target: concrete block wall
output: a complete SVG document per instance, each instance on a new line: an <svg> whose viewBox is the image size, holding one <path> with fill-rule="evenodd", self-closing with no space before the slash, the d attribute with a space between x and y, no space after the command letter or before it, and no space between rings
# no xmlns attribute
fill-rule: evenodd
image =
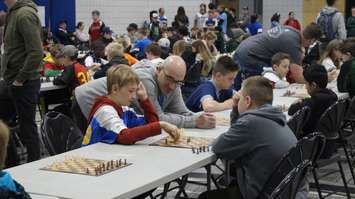
<svg viewBox="0 0 355 199"><path fill-rule="evenodd" d="M184 6L187 14L189 16L190 24L193 24L193 20L195 15L199 10L199 6L202 2L208 4L211 0L76 0L76 21L83 21L86 25L86 29L91 23L91 11L95 9L99 10L101 13L101 17L107 26L109 26L113 29L116 34L126 33L126 28L128 24L133 22L138 24L139 26L142 25L145 20L149 20L149 12L152 10L157 10L161 7L165 8L168 19L169 25L173 20L179 6Z"/></svg>

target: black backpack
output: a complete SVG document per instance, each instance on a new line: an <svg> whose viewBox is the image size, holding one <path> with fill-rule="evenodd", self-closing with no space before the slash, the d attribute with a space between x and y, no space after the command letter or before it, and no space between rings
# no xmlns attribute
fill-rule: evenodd
<svg viewBox="0 0 355 199"><path fill-rule="evenodd" d="M317 23L320 27L322 32L322 35L320 39L321 42L328 42L336 38L337 30L334 30L333 27L333 18L338 11L335 11L331 13L326 13L322 11L320 14L319 18L317 19Z"/></svg>

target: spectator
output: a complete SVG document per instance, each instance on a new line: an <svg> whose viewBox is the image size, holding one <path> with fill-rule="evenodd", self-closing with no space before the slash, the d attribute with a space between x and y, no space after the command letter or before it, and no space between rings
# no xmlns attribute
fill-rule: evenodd
<svg viewBox="0 0 355 199"><path fill-rule="evenodd" d="M151 22L149 25L149 29L150 31L149 35L149 39L153 41L158 41L160 38L161 37L159 23L159 17L157 13L153 13L152 15Z"/></svg>
<svg viewBox="0 0 355 199"><path fill-rule="evenodd" d="M84 22L78 22L77 27L76 25L76 30L75 34L76 38L79 42L85 43L89 41L89 37L91 37L87 34L89 33L84 32L84 28L85 28Z"/></svg>
<svg viewBox="0 0 355 199"><path fill-rule="evenodd" d="M262 31L262 25L256 20L258 20L258 16L257 14L253 14L252 16L251 14L251 19L249 24L247 26L247 31L251 36L252 34L252 36L257 34L262 33L263 29Z"/></svg>
<svg viewBox="0 0 355 199"><path fill-rule="evenodd" d="M160 28L167 27L168 25L168 19L165 15L165 9L163 8L159 8L159 24Z"/></svg>
<svg viewBox="0 0 355 199"><path fill-rule="evenodd" d="M327 6L321 10L316 20L317 23L320 27L322 31L322 36L320 39L321 43L320 44L320 53L322 54L329 42L333 40L333 39L344 40L346 39L346 32L345 21L343 16L341 12L338 11L336 7L338 2L338 0L327 0Z"/></svg>
<svg viewBox="0 0 355 199"><path fill-rule="evenodd" d="M180 40L176 42L173 47L173 51L172 54L177 56L181 56L185 51L188 47L189 45L186 41L182 40Z"/></svg>
<svg viewBox="0 0 355 199"><path fill-rule="evenodd" d="M137 38L138 39L131 50L131 52L138 54L136 55L137 59L143 59L145 55L145 51L144 53L145 46L146 46L153 42L149 39L148 38L148 30L146 28L142 28L138 31Z"/></svg>
<svg viewBox="0 0 355 199"><path fill-rule="evenodd" d="M3 45L3 51L1 59L1 67L3 82L8 90L8 97L15 106L17 115L18 115L20 140L25 146L27 150L27 161L30 162L40 159L40 141L38 136L37 127L35 119L36 113L36 108L38 101L38 95L40 91L40 65L43 55L41 36L41 24L37 14L36 4L31 1L4 1L8 9L8 17L6 21L6 28L4 32ZM3 104L0 107L3 108Z"/></svg>
<svg viewBox="0 0 355 199"><path fill-rule="evenodd" d="M347 20L346 29L347 27L347 36L350 37L355 37L355 6L353 6L351 10L351 15Z"/></svg>
<svg viewBox="0 0 355 199"><path fill-rule="evenodd" d="M271 28L273 28L280 25L280 17L281 17L280 13L274 13L274 14L271 18Z"/></svg>
<svg viewBox="0 0 355 199"><path fill-rule="evenodd" d="M231 53L235 51L238 47L241 42L245 39L246 39L247 35L241 28L237 28L235 29L231 29L231 37L229 41L227 41L226 46L226 51L227 53Z"/></svg>
<svg viewBox="0 0 355 199"><path fill-rule="evenodd" d="M94 10L93 12L92 10L92 19L93 21L90 27L89 26L89 31L90 39L91 43L97 40L101 37L102 29L106 26L100 18L100 12L98 10Z"/></svg>
<svg viewBox="0 0 355 199"><path fill-rule="evenodd" d="M242 9L242 13L241 13L242 15L240 17L240 21L239 23L241 24L241 28L245 30L245 32L248 24L249 24L251 19L250 20L249 10L248 6L244 6Z"/></svg>
<svg viewBox="0 0 355 199"><path fill-rule="evenodd" d="M214 31L216 27L218 24L218 18L217 20L214 16L214 12L213 10L209 10L208 13L208 17L207 17L205 22L204 27L207 27L208 30L213 31Z"/></svg>
<svg viewBox="0 0 355 199"><path fill-rule="evenodd" d="M175 20L177 28L183 26L188 27L189 25L189 20L187 16L186 15L184 7L180 6L177 11L177 15L175 16Z"/></svg>
<svg viewBox="0 0 355 199"><path fill-rule="evenodd" d="M158 42L158 44L160 47L162 51L161 56L162 59L164 59L168 57L169 56L170 48L170 43L169 39L165 38L161 38Z"/></svg>
<svg viewBox="0 0 355 199"><path fill-rule="evenodd" d="M199 12L195 15L194 26L194 27L201 28L205 27L205 22L208 16L207 17L207 13L206 4L202 3L201 5L200 3L200 8Z"/></svg>
<svg viewBox="0 0 355 199"><path fill-rule="evenodd" d="M101 34L101 38L98 40L104 43L105 45L106 46L114 41L112 36L113 32L110 28L111 27L105 26L102 30Z"/></svg>
<svg viewBox="0 0 355 199"><path fill-rule="evenodd" d="M136 42L137 38L136 37L136 33L138 29L138 25L134 23L130 23L127 28L127 30L126 28L128 36L130 39L130 43L132 43L132 44Z"/></svg>
<svg viewBox="0 0 355 199"><path fill-rule="evenodd" d="M213 32L210 31L205 34L205 38L206 44L212 55L215 56L218 54L218 51L215 45L215 43L217 39L217 35Z"/></svg>
<svg viewBox="0 0 355 199"><path fill-rule="evenodd" d="M64 45L70 45L74 43L74 39L73 35L68 32L67 29L67 22L65 21L60 21L59 23L58 30L56 34L56 36L60 43Z"/></svg>
<svg viewBox="0 0 355 199"><path fill-rule="evenodd" d="M220 26L222 30L223 33L226 34L227 34L228 22L227 13L226 15L225 7L221 5L218 5L217 10L219 12L218 21L218 26Z"/></svg>
<svg viewBox="0 0 355 199"><path fill-rule="evenodd" d="M285 21L284 25L293 27L294 28L300 31L301 31L301 26L299 22L295 17L295 13L292 11L290 11L288 15L288 19Z"/></svg>
<svg viewBox="0 0 355 199"><path fill-rule="evenodd" d="M177 33L177 32L174 28L170 27L168 27L167 30L167 35L170 42L170 47L172 50L175 43L176 42L182 39L181 35Z"/></svg>

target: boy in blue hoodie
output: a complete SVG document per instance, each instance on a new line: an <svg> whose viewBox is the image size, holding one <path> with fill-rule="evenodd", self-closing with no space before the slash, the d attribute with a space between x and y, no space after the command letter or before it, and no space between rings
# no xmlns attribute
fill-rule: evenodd
<svg viewBox="0 0 355 199"><path fill-rule="evenodd" d="M200 199L209 198L207 199L222 198L227 199L232 198L234 199L239 198L256 199L262 190L267 180L282 157L297 143L297 139L287 125L286 118L282 111L272 106L273 96L273 89L268 79L258 76L254 76L243 81L242 87L239 98L235 98L237 105L233 110L231 116L231 126L229 130L218 138L213 145L212 151L223 160L235 161L239 165L236 169L237 184L228 188L204 193L199 197Z"/></svg>
<svg viewBox="0 0 355 199"><path fill-rule="evenodd" d="M12 178L9 173L2 171L0 171L0 198L3 199L3 198L10 199L30 199L30 196L27 194L22 186L14 180ZM7 149L9 138L9 131L8 129L2 121L0 121L0 170L5 167L4 166L6 157Z"/></svg>

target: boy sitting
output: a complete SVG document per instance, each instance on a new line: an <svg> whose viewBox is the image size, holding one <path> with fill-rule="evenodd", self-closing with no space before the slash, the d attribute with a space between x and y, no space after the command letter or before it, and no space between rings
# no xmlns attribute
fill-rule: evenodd
<svg viewBox="0 0 355 199"><path fill-rule="evenodd" d="M43 58L44 66L43 72L42 75L43 76L51 77L59 75L64 68L64 67L60 65L56 59L58 53L60 53L60 52L63 47L61 44L53 44L49 49L49 53Z"/></svg>
<svg viewBox="0 0 355 199"><path fill-rule="evenodd" d="M324 66L317 64L313 64L305 69L303 72L303 75L306 82L306 87L307 91L311 98L305 99L292 105L289 109L288 114L292 115L302 108L306 106L310 107L310 116L303 129L304 136L314 132L317 125L321 116L325 111L329 107L333 104L338 100L337 96L334 92L327 88L328 79L328 75L326 70ZM332 154L335 149L335 142L334 145L327 141L325 149L322 156L324 157Z"/></svg>
<svg viewBox="0 0 355 199"><path fill-rule="evenodd" d="M211 81L207 81L197 87L187 100L186 105L191 111L196 112L204 111L207 112L216 112L226 110L232 108L234 103L232 97L235 91L231 88L234 82L234 80L239 70L238 64L234 62L234 60L228 56L221 56L217 61L213 69Z"/></svg>
<svg viewBox="0 0 355 199"><path fill-rule="evenodd" d="M277 89L285 88L289 86L289 84L286 79L286 77L289 71L290 60L290 56L287 54L279 52L274 55L271 60L272 68L266 67L264 68L263 77L264 77L268 79L272 82L274 88Z"/></svg>
<svg viewBox="0 0 355 199"><path fill-rule="evenodd" d="M13 179L12 178L9 173L2 171L1 171L4 167L7 152L7 148L9 139L9 131L8 129L2 121L0 121L0 198L7 198L26 199L30 199L30 197L25 191L23 187Z"/></svg>
<svg viewBox="0 0 355 199"><path fill-rule="evenodd" d="M83 141L83 146L100 142L111 144L116 143L129 145L148 137L157 135L161 133L161 129L165 130L174 140L179 139L179 130L176 126L163 121L159 121L158 116L153 106L148 97L145 89L138 76L129 66L123 65L110 67L107 74L107 86L108 96L98 97L89 114L89 126ZM132 110L127 107L132 103L136 96L137 95L141 107L144 111L144 117L136 115Z"/></svg>
<svg viewBox="0 0 355 199"><path fill-rule="evenodd" d="M349 92L350 97L353 97L355 94L355 43L355 39L353 38L345 40L341 48L342 56L344 62L342 66L341 67L339 75L337 81L337 86L339 91L342 92Z"/></svg>
<svg viewBox="0 0 355 199"><path fill-rule="evenodd" d="M237 184L226 189L219 190L203 193L199 198L201 199L206 198L210 199L219 198L229 199L246 198L257 198L262 190L267 180L280 160L288 151L292 147L296 145L297 139L287 125L286 117L279 109L272 106L273 96L272 86L266 78L258 76L253 76L243 81L239 98L235 98L238 105L234 107L231 116L232 123L230 129L219 137L213 145L212 151L223 160L230 160L234 161L239 165L236 169L237 180Z"/></svg>
<svg viewBox="0 0 355 199"><path fill-rule="evenodd" d="M71 91L73 90L78 86L88 82L88 81L92 79L86 67L77 62L78 52L78 51L76 47L71 45L68 45L63 47L63 48L56 58L60 64L62 64L65 68L61 75L55 78L53 82L54 85L66 85Z"/></svg>

